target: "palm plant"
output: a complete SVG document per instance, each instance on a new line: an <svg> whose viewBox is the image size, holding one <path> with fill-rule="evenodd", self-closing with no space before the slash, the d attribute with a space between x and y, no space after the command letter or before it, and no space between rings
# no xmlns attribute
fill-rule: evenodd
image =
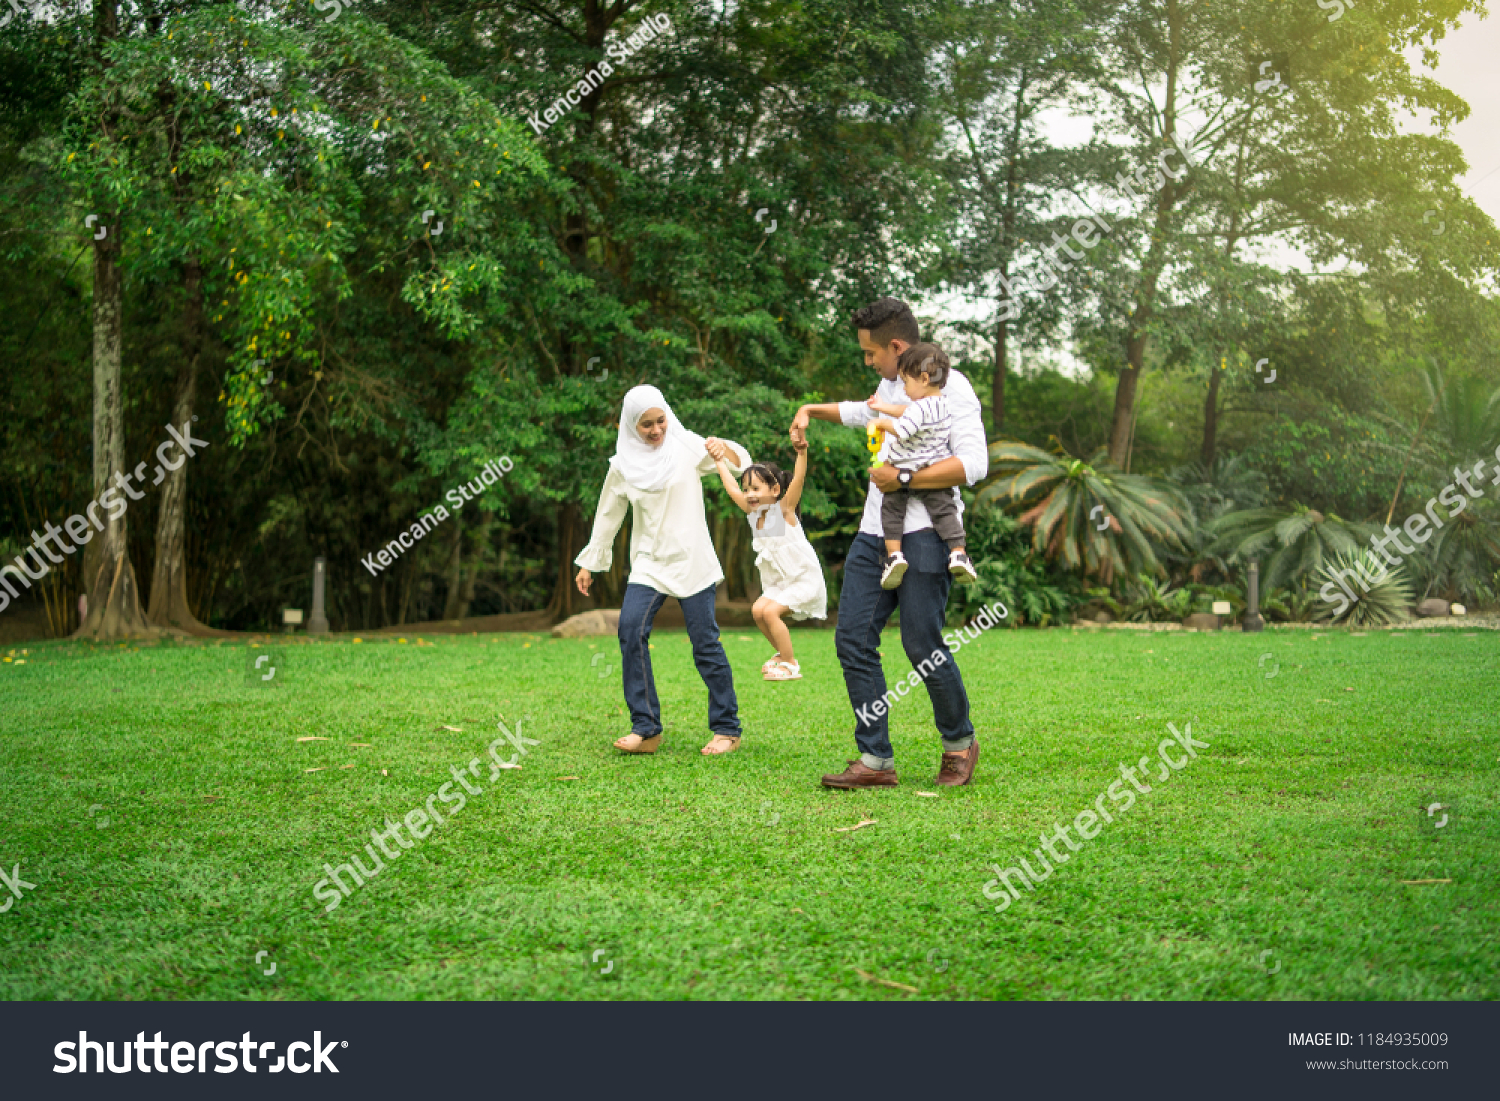
<svg viewBox="0 0 1500 1101"><path fill-rule="evenodd" d="M1015 441L998 441L989 446L991 476L980 489L976 502L1005 499L1011 509L1020 511L1019 521L1032 526L1033 549L1086 577L1094 574L1108 586L1117 573L1155 574L1162 571L1154 543L1181 550L1191 538L1192 510L1177 489L1143 476L1127 474L1107 462L1103 448L1087 462L1060 452L1052 453Z"/></svg>
<svg viewBox="0 0 1500 1101"><path fill-rule="evenodd" d="M1207 523L1228 512L1259 507L1263 505L1268 494L1268 480L1265 474L1250 467L1243 454L1221 454L1208 466L1196 460L1173 470L1169 479L1180 487L1184 496L1192 506L1200 522Z"/></svg>
<svg viewBox="0 0 1500 1101"><path fill-rule="evenodd" d="M1456 517L1450 515L1443 526L1432 535L1423 554L1413 559L1426 580L1423 597L1437 592L1457 592L1465 601L1477 597L1481 585L1488 581L1500 564L1500 541L1494 516L1488 515L1490 502L1481 499L1471 502L1466 510Z"/></svg>
<svg viewBox="0 0 1500 1101"><path fill-rule="evenodd" d="M1324 596L1315 610L1314 619L1352 627L1386 625L1406 619L1412 598L1411 586L1400 569L1390 569L1374 550L1365 547L1350 555L1339 555L1314 573L1313 583ZM1340 601L1342 606L1335 607L1333 601Z"/></svg>
<svg viewBox="0 0 1500 1101"><path fill-rule="evenodd" d="M1332 513L1326 514L1299 504L1294 504L1288 508L1264 507L1228 513L1206 526L1215 539L1207 549L1208 553L1227 553L1232 560L1247 561L1260 559L1270 553L1263 572L1264 585L1268 588L1311 574L1338 555L1352 556L1368 533L1367 525L1344 520Z"/></svg>

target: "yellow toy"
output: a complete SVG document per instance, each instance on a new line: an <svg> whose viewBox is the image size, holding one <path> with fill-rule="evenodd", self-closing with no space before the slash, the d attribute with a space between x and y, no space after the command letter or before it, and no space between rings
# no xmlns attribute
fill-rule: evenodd
<svg viewBox="0 0 1500 1101"><path fill-rule="evenodd" d="M886 431L873 422L869 422L867 426L867 448L874 455L878 455L883 445ZM872 469L880 467L884 465L883 461L873 457L871 465Z"/></svg>

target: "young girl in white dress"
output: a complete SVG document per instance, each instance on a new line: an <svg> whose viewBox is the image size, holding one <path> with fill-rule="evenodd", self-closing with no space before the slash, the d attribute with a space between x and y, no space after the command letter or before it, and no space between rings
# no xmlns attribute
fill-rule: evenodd
<svg viewBox="0 0 1500 1101"><path fill-rule="evenodd" d="M808 464L806 444L798 447L794 472L790 475L769 463L755 463L745 471L743 485L737 487L725 462L729 454L717 440L707 442L724 486L736 504L748 514L764 592L751 609L759 629L778 651L762 667L764 679L771 681L799 680L802 675L793 651L789 629L781 620L790 610L794 619L827 618L826 591L821 564L799 521L797 510Z"/></svg>

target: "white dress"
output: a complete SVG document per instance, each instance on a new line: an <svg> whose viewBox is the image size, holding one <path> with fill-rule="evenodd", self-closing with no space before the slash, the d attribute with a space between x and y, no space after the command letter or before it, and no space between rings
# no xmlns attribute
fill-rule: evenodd
<svg viewBox="0 0 1500 1101"><path fill-rule="evenodd" d="M748 515L764 596L790 609L794 619L827 618L827 595L821 564L800 523L787 523L777 503ZM766 518L764 528L756 528L762 516Z"/></svg>

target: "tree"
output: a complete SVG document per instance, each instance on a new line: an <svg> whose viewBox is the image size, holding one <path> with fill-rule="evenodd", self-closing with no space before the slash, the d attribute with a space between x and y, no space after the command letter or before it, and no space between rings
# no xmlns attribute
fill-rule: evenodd
<svg viewBox="0 0 1500 1101"><path fill-rule="evenodd" d="M1461 100L1411 73L1400 51L1425 37L1434 40L1475 4L1462 0L1437 13L1411 0L1378 9L1354 8L1330 28L1319 11L1267 1L1250 5L1194 4L1181 0L1156 0L1119 9L1106 32L1104 77L1095 84L1107 136L1123 139L1124 163L1136 166L1134 177L1117 176L1114 185L1137 199L1114 243L1131 274L1125 293L1101 295L1104 326L1124 343L1109 445L1111 460L1123 464L1129 448L1138 383L1152 336L1202 277L1205 265L1229 264L1247 243L1280 240L1298 243L1318 265L1350 259L1383 276L1413 253L1433 254L1420 217L1391 219L1392 208L1409 212L1439 201L1465 223L1486 221L1458 195L1454 180L1463 167L1456 148L1447 138L1400 135L1391 116L1396 103L1434 110L1442 125L1466 113ZM1452 278L1473 281L1487 267L1466 244L1447 248ZM1208 270L1210 289L1223 298L1232 285ZM1169 163L1174 148L1182 161Z"/></svg>

